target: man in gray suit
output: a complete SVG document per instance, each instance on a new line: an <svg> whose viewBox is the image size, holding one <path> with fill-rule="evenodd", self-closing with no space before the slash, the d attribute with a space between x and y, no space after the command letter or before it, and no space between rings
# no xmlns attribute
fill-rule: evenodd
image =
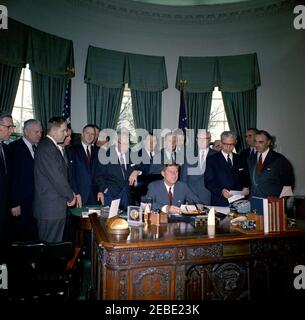
<svg viewBox="0 0 305 320"><path fill-rule="evenodd" d="M34 215L37 220L39 237L40 240L50 242L58 242L62 241L66 218L66 207L75 205L75 196L69 184L67 168L63 155L58 147L58 143L62 143L67 135L67 124L64 118L60 117L54 117L48 121L47 137L39 143L35 156L34 165L34 180L35 184L34 201Z"/></svg>
<svg viewBox="0 0 305 320"><path fill-rule="evenodd" d="M199 129L197 135L197 144L198 148L197 159L193 164L186 155L186 161L182 167L181 180L186 183L192 191L193 191L203 204L210 205L211 199L211 195L210 191L206 187L204 181L204 175L206 167L206 159L217 152L209 147L211 139L211 133L205 129Z"/></svg>
<svg viewBox="0 0 305 320"><path fill-rule="evenodd" d="M162 180L155 181L149 184L148 189L147 197L151 197L153 205L153 210L161 210L168 213L176 213L181 211L180 206L186 202L193 204L199 204L200 208L204 207L200 204L200 200L198 198L189 188L184 182L178 181L178 166L175 162L171 164L165 164L163 169L161 173L164 179Z"/></svg>

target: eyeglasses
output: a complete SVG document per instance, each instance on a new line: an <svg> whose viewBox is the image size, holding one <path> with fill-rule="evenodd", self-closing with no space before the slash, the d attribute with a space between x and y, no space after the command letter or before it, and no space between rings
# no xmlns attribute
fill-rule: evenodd
<svg viewBox="0 0 305 320"><path fill-rule="evenodd" d="M0 125L9 129L14 129L17 127L14 125L5 125L0 123Z"/></svg>

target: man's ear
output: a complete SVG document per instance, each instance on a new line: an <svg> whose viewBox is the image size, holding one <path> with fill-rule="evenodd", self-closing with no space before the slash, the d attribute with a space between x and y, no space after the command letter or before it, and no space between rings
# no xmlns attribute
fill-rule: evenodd
<svg viewBox="0 0 305 320"><path fill-rule="evenodd" d="M161 174L164 179L164 170L163 171L162 169Z"/></svg>

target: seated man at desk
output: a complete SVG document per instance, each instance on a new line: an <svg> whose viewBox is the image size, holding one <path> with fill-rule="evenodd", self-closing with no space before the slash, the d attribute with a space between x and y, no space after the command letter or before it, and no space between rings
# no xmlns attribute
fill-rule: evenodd
<svg viewBox="0 0 305 320"><path fill-rule="evenodd" d="M186 202L197 205L201 210L203 206L198 198L189 188L185 182L178 181L178 172L179 174L178 166L175 162L170 164L165 164L161 173L163 177L163 180L154 181L149 184L148 189L147 197L152 198L153 210L161 210L167 213L177 213L181 211L180 206Z"/></svg>

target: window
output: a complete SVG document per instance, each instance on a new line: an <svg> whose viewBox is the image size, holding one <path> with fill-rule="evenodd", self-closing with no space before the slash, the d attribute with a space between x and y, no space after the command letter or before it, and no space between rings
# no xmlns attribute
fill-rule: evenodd
<svg viewBox="0 0 305 320"><path fill-rule="evenodd" d="M121 128L126 128L129 130L130 134L130 138L131 144L137 143L137 139L135 129L132 107L131 92L127 85L126 85L124 89L124 90L121 107L119 119L117 126L117 130Z"/></svg>
<svg viewBox="0 0 305 320"><path fill-rule="evenodd" d="M32 101L31 75L31 73L28 64L26 68L22 69L21 75L16 96L15 100L12 114L14 122L16 126L15 132L21 134L22 132L22 126L24 122L29 119L34 118L33 112Z"/></svg>
<svg viewBox="0 0 305 320"><path fill-rule="evenodd" d="M229 127L224 107L221 91L219 91L218 87L215 87L213 92L211 109L209 123L208 129L211 133L211 137L212 141L220 139L220 136L223 131L230 130Z"/></svg>

